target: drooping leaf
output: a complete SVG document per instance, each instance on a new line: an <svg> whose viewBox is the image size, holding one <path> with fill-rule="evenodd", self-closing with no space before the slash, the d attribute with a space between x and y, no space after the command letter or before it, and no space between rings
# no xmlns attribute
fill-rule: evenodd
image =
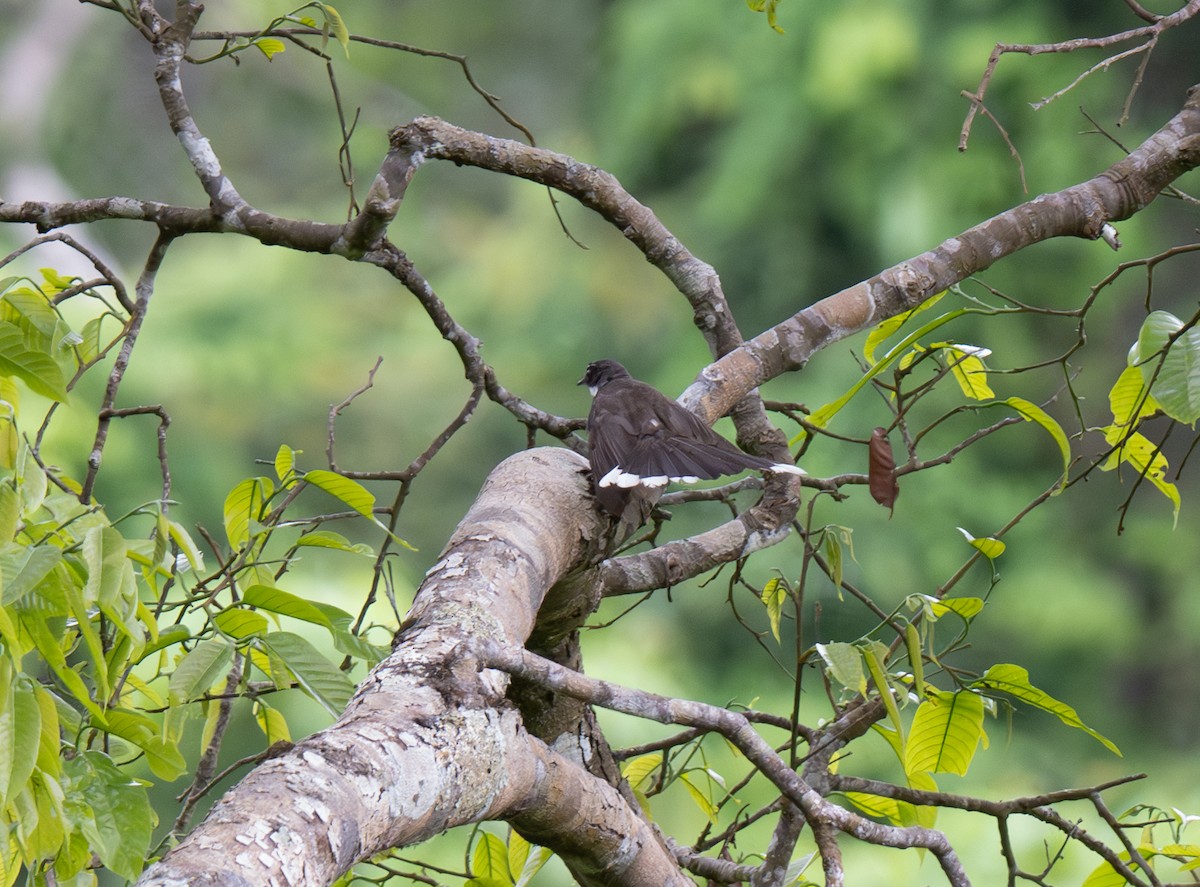
<svg viewBox="0 0 1200 887"><path fill-rule="evenodd" d="M1048 432L1058 445L1063 459L1063 474L1055 495L1065 488L1071 462L1070 444L1060 424L1040 407L1025 399L1013 396L999 402L1008 405L1018 412L1027 421L1033 421L1040 425Z"/></svg>
<svg viewBox="0 0 1200 887"><path fill-rule="evenodd" d="M287 488L294 484L296 479L295 466L295 459L297 452L284 443L278 450L274 462L274 466L277 477L283 487Z"/></svg>
<svg viewBox="0 0 1200 887"><path fill-rule="evenodd" d="M324 469L314 469L304 473L304 480L338 499L385 531L396 542L406 548L414 550L411 545L391 532L374 514L375 497L363 485L352 479Z"/></svg>
<svg viewBox="0 0 1200 887"><path fill-rule="evenodd" d="M526 887L532 879L553 854L548 848L531 844L513 829L509 836L508 850L509 856L508 862L510 874L516 879L513 887Z"/></svg>
<svg viewBox="0 0 1200 887"><path fill-rule="evenodd" d="M24 674L12 675L12 663L7 657L0 657L0 675L4 681L0 694L0 785L0 809L4 809L25 786L32 774L37 760L42 729L41 713L32 679Z"/></svg>
<svg viewBox="0 0 1200 887"><path fill-rule="evenodd" d="M905 773L944 772L965 775L981 739L984 713L983 698L976 693L966 690L951 692L934 690L929 697L918 706L909 734L905 758Z"/></svg>
<svg viewBox="0 0 1200 887"><path fill-rule="evenodd" d="M1104 430L1106 440L1116 448L1100 467L1106 471L1112 470L1123 462L1127 463L1172 502L1174 522L1177 525L1181 504L1181 498L1176 485L1166 480L1166 475L1169 465L1159 447L1139 432L1129 434L1126 429L1110 426Z"/></svg>
<svg viewBox="0 0 1200 887"><path fill-rule="evenodd" d="M216 614L213 618L214 623L221 632L230 637L239 640L252 636L262 636L270 629L268 619L260 613L235 605Z"/></svg>
<svg viewBox="0 0 1200 887"><path fill-rule="evenodd" d="M290 741L291 737L285 716L279 710L264 703L260 700L256 700L254 707L255 718L269 745L282 740Z"/></svg>
<svg viewBox="0 0 1200 887"><path fill-rule="evenodd" d="M893 510L898 493L898 484L895 474L895 460L885 427L875 427L869 441L868 479L871 496L880 505Z"/></svg>
<svg viewBox="0 0 1200 887"><path fill-rule="evenodd" d="M186 763L178 747L174 744L164 739L156 722L144 714L126 709L110 709L105 715L102 723L97 723L103 730L136 746L146 752L146 760L152 772L161 779L171 782L187 770Z"/></svg>
<svg viewBox="0 0 1200 887"><path fill-rule="evenodd" d="M767 611L771 630L777 643L781 643L780 627L782 607L788 596L788 588L782 577L774 577L767 582L762 591L760 597Z"/></svg>
<svg viewBox="0 0 1200 887"><path fill-rule="evenodd" d="M375 557L375 551L371 546L364 543L352 543L342 535L332 531L322 530L303 534L295 543L299 546L327 548L368 557Z"/></svg>
<svg viewBox="0 0 1200 887"><path fill-rule="evenodd" d="M680 780L687 790L693 802L705 815L711 823L716 824L718 809L705 786L697 784L698 780L694 779L691 771L680 774Z"/></svg>
<svg viewBox="0 0 1200 887"><path fill-rule="evenodd" d="M982 359L991 353L989 349L949 342L937 342L930 346L943 349L952 374L966 397L981 401L993 399L995 395L987 380L987 371Z"/></svg>
<svg viewBox="0 0 1200 887"><path fill-rule="evenodd" d="M1066 725L1082 730L1094 738L1115 754L1121 755L1120 750L1109 740L1082 722L1073 708L1031 685L1027 669L1011 664L998 664L992 666L983 676L970 685L975 688L1002 692L1019 700L1056 716Z"/></svg>

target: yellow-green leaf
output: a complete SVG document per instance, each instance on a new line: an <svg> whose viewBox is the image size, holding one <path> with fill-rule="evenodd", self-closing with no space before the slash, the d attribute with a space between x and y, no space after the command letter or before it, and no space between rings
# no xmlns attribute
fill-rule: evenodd
<svg viewBox="0 0 1200 887"><path fill-rule="evenodd" d="M981 739L984 713L983 697L971 691L946 692L935 690L917 709L909 734L904 763L906 773L945 772L965 775Z"/></svg>
<svg viewBox="0 0 1200 887"><path fill-rule="evenodd" d="M705 789L697 785L690 772L680 774L680 779L685 786L692 800L713 824L716 824L718 809Z"/></svg>
<svg viewBox="0 0 1200 887"><path fill-rule="evenodd" d="M472 857L472 869L473 881L484 887L511 887L513 880L508 869L508 853L503 841L499 838L486 832L481 832Z"/></svg>
<svg viewBox="0 0 1200 887"><path fill-rule="evenodd" d="M980 678L970 685L975 688L1002 692L1019 700L1056 716L1066 725L1082 730L1094 738L1115 754L1121 755L1120 750L1109 740L1082 722L1073 708L1031 685L1027 669L1011 664L999 664L993 666Z"/></svg>
<svg viewBox="0 0 1200 887"><path fill-rule="evenodd" d="M781 643L780 628L782 606L788 595L788 587L781 577L774 577L768 581L764 587L760 597L767 610L771 631L777 643Z"/></svg>
<svg viewBox="0 0 1200 887"><path fill-rule="evenodd" d="M224 523L227 537L231 546L235 550L243 548L252 536L252 526L257 524L263 517L262 510L266 501L274 491L274 486L270 479L265 477L246 478L235 486L226 499L224 506Z"/></svg>
<svg viewBox="0 0 1200 887"><path fill-rule="evenodd" d="M273 56L284 52L286 48L284 42L276 38L266 37L259 37L252 42L264 55L268 61L272 60Z"/></svg>
<svg viewBox="0 0 1200 887"><path fill-rule="evenodd" d="M663 761L662 753L651 753L626 761L622 768L622 774L633 790L644 790L649 787L649 780L657 772Z"/></svg>
<svg viewBox="0 0 1200 887"><path fill-rule="evenodd" d="M975 537L962 527L958 527L959 532L965 537L969 544L990 560L993 560L1001 555L1005 551L1006 547L1005 543L1000 540L990 537L979 538Z"/></svg>
<svg viewBox="0 0 1200 887"><path fill-rule="evenodd" d="M1000 402L1013 408L1027 421L1033 421L1040 425L1048 432L1058 445L1063 459L1063 474L1056 493L1061 492L1066 483L1071 461L1070 445L1066 435L1060 424L1040 407L1025 399L1018 397L1010 397Z"/></svg>

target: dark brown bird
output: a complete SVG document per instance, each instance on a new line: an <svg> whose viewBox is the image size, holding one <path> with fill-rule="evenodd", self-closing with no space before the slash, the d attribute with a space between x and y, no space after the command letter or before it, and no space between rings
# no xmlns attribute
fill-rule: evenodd
<svg viewBox="0 0 1200 887"><path fill-rule="evenodd" d="M620 363L608 359L591 363L579 384L586 385L594 397L588 417L589 455L597 500L606 512L627 522L636 516L628 512L632 504L637 505L641 524L667 482L694 483L702 479L712 479L750 469L768 472L805 473L793 464L776 462L746 453L711 429L695 415L644 382L632 378Z"/></svg>

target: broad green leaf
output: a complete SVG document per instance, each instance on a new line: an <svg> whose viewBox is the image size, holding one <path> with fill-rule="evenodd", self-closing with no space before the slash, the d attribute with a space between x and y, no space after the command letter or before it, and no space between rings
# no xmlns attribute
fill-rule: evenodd
<svg viewBox="0 0 1200 887"><path fill-rule="evenodd" d="M254 714L258 725L264 734L269 745L281 740L291 740L290 732L284 715L277 709L265 704L260 700L256 700L254 707Z"/></svg>
<svg viewBox="0 0 1200 887"><path fill-rule="evenodd" d="M229 493L224 504L224 523L227 537L234 551L243 548L252 537L251 525L259 523L263 516L262 512L265 502L274 491L274 484L266 477L245 478Z"/></svg>
<svg viewBox="0 0 1200 887"><path fill-rule="evenodd" d="M259 640L269 651L279 657L304 691L314 698L334 717L338 716L347 704L355 688L354 683L330 662L305 638L289 632L273 632Z"/></svg>
<svg viewBox="0 0 1200 887"><path fill-rule="evenodd" d="M172 781L187 771L186 763L177 746L165 740L160 733L158 724L146 715L128 709L112 709L105 713L104 722L96 724L101 729L138 747L146 753L146 760L152 772L164 781Z"/></svg>
<svg viewBox="0 0 1200 887"><path fill-rule="evenodd" d="M179 663L169 680L169 695L173 704L182 704L193 700L205 694L218 682L228 675L234 651L230 642L220 638L213 638L197 644Z"/></svg>
<svg viewBox="0 0 1200 887"><path fill-rule="evenodd" d="M25 674L11 675L11 662L5 656L0 667L4 683L0 696L0 755L0 809L4 809L25 786L32 774L37 760L42 729L41 712L32 680Z"/></svg>
<svg viewBox="0 0 1200 887"><path fill-rule="evenodd" d="M1200 418L1200 331L1194 327L1186 329L1183 321L1166 311L1154 311L1147 316L1139 332L1133 363L1140 368L1144 381L1165 413L1179 422L1190 425Z"/></svg>
<svg viewBox="0 0 1200 887"><path fill-rule="evenodd" d="M718 809L711 799L710 794L704 787L698 785L691 772L685 772L680 775L680 780L685 786L691 798L696 805L714 825L716 825Z"/></svg>
<svg viewBox="0 0 1200 887"><path fill-rule="evenodd" d="M952 692L934 690L930 696L918 706L909 734L904 764L906 773L943 772L965 775L981 739L984 713L983 699L976 693L967 690Z"/></svg>
<svg viewBox="0 0 1200 887"><path fill-rule="evenodd" d="M64 765L75 793L86 803L87 815L76 823L89 841L90 847L109 870L128 880L135 880L146 863L152 833L157 820L150 803L146 786L117 767L108 756L95 751L84 751Z"/></svg>
<svg viewBox="0 0 1200 887"><path fill-rule="evenodd" d="M934 347L939 347L948 352L947 358L952 374L966 397L980 401L993 399L995 395L987 380L987 371L981 359L988 353L985 349L968 350L968 346L947 343L935 343Z"/></svg>
<svg viewBox="0 0 1200 887"><path fill-rule="evenodd" d="M324 469L314 469L304 473L305 480L341 501L359 514L370 519L374 519L373 509L376 500L373 494L355 480Z"/></svg>
<svg viewBox="0 0 1200 887"><path fill-rule="evenodd" d="M1132 430L1140 419L1151 415L1160 409L1157 402L1147 389L1140 367L1126 366L1109 392L1109 402L1113 417L1113 425Z"/></svg>
<svg viewBox="0 0 1200 887"><path fill-rule="evenodd" d="M508 851L501 839L487 832L481 832L472 857L472 882L482 887L511 887L513 880L508 869Z"/></svg>
<svg viewBox="0 0 1200 887"><path fill-rule="evenodd" d="M847 689L865 696L867 692L867 683L863 665L863 653L856 645L842 642L835 642L828 644L816 644L815 649L826 664L829 675Z"/></svg>
<svg viewBox="0 0 1200 887"><path fill-rule="evenodd" d="M32 350L26 345L25 335L19 326L9 321L0 321L0 374L17 377L35 392L55 401L65 401L67 396L65 377L59 363L46 351Z"/></svg>
<svg viewBox="0 0 1200 887"><path fill-rule="evenodd" d="M1108 861L1104 861L1088 875L1080 887L1127 887L1128 883L1125 877L1117 872ZM1127 851L1123 851L1118 855L1123 862L1128 862L1130 857Z"/></svg>
<svg viewBox="0 0 1200 887"><path fill-rule="evenodd" d="M959 532L964 536L970 545L981 553L990 560L993 560L1001 555L1005 551L1006 547L1005 543L992 537L987 537L979 538L975 537L962 527L958 527Z"/></svg>
<svg viewBox="0 0 1200 887"><path fill-rule="evenodd" d="M654 777L662 764L663 758L662 754L655 752L637 757L627 761L622 767L622 774L633 790L644 790L650 786L651 777Z"/></svg>
<svg viewBox="0 0 1200 887"><path fill-rule="evenodd" d="M786 583L779 577L774 577L767 582L762 591L760 597L767 610L772 633L777 643L781 643L780 626L782 607L788 596L788 589Z"/></svg>
<svg viewBox="0 0 1200 887"><path fill-rule="evenodd" d="M1032 685L1026 669L1012 664L999 664L993 666L980 678L970 685L975 688L1003 692L1019 700L1056 716L1066 725L1082 730L1119 756L1121 752L1111 741L1083 723L1073 708Z"/></svg>
<svg viewBox="0 0 1200 887"><path fill-rule="evenodd" d="M553 854L548 848L536 845L532 845L514 830L510 832L509 845L509 873L516 878L514 887L526 887L545 863Z"/></svg>
<svg viewBox="0 0 1200 887"><path fill-rule="evenodd" d="M324 469L314 469L304 473L304 480L338 499L362 516L370 520L378 527L386 532L396 542L407 549L414 550L411 545L391 532L385 525L374 516L375 496L355 480Z"/></svg>
<svg viewBox="0 0 1200 887"><path fill-rule="evenodd" d="M1065 488L1071 461L1070 445L1066 435L1060 424L1040 407L1025 399L1013 396L998 402L1008 405L1018 412L1027 421L1033 421L1040 425L1048 432L1058 445L1063 459L1063 474L1056 494Z"/></svg>
<svg viewBox="0 0 1200 887"><path fill-rule="evenodd" d="M185 625L172 625L165 628L142 650L138 661L142 661L152 654L166 647L188 640L191 636L191 630Z"/></svg>
<svg viewBox="0 0 1200 887"><path fill-rule="evenodd" d="M869 366L876 363L875 352L879 345L893 334L913 317L933 307L946 295L946 290L929 298L914 308L885 320L874 327L868 335L863 350L863 355Z"/></svg>
<svg viewBox="0 0 1200 887"><path fill-rule="evenodd" d="M295 618L331 629L333 625L326 613L311 602L283 590L265 585L252 585L243 592L242 604Z"/></svg>
<svg viewBox="0 0 1200 887"><path fill-rule="evenodd" d="M3 592L0 599L6 607L19 603L58 565L62 557L62 550L50 545L41 545L29 547L11 543L0 548L0 572L3 578ZM65 613L65 599L58 613Z"/></svg>
<svg viewBox="0 0 1200 887"><path fill-rule="evenodd" d="M235 605L215 615L213 620L218 629L227 636L240 640L247 637L264 635L270 628L268 619L262 614Z"/></svg>
<svg viewBox="0 0 1200 887"><path fill-rule="evenodd" d="M1137 473L1148 481L1172 502L1174 522L1177 526L1181 503L1181 498L1177 487L1166 479L1168 463L1156 444L1138 432L1130 434L1126 429L1110 426L1104 430L1106 440L1116 448L1100 467L1106 471L1113 470L1122 462L1127 462Z"/></svg>

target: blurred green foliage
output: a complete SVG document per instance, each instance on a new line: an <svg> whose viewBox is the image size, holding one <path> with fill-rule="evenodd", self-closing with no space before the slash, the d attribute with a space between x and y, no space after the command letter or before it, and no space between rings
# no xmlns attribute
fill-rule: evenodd
<svg viewBox="0 0 1200 887"><path fill-rule="evenodd" d="M1028 105L1063 87L1100 54L1005 58L987 99L1020 152L1029 192L995 127L978 118L967 153L956 150L967 102L995 42L1048 42L1135 26L1123 3L786 1L777 7L780 35L736 0L462 1L340 4L351 31L466 56L478 80L545 145L610 170L695 253L716 267L747 336L1028 197L1089 178L1122 154L1079 113L1080 105L1127 145L1136 144L1177 109L1194 74L1195 23L1158 46L1127 125L1115 126L1137 60L1124 61L1036 113ZM222 237L189 237L170 252L121 397L124 404L161 403L172 417L169 444L178 522L220 527L225 493L288 442L314 467L327 447L327 410L363 384L377 357L384 359L374 384L336 423L338 465L359 470L403 467L456 413L469 393L456 358L405 291L373 269ZM1159 773L1135 795L1195 809L1200 796L1179 781L1200 729L1200 610L1192 605L1197 483L1183 475L1180 525L1172 532L1170 505L1150 489L1139 492L1119 537L1117 508L1131 490L1106 473L1031 513L1008 540L985 631L970 638L979 663L1021 661L1034 680L1126 750L1123 762L1078 745L1080 768L1039 747L1042 736L1075 749L1053 718L1028 718L999 760L1021 762L1021 788L1082 783L1145 768ZM471 332L506 386L545 410L582 416L587 395L573 385L588 360L613 356L668 392L679 392L709 358L682 299L618 234L561 199L564 222L586 251L563 236L543 190L478 171L428 165L421 170L390 233ZM0 127L4 198L44 198L28 168L54 173L69 196L124 195L198 205L205 200L166 125L154 91L149 52L117 16L64 0L40 4L0 0L7 26L0 53L13 53L40 16L58 19L63 37L40 48L55 61L37 105ZM970 553L955 526L991 535L1052 481L1061 464L1053 440L1026 424L904 481L892 521L860 491L844 503L821 503L822 519L855 528L847 575L889 609L912 593L931 593ZM256 53L187 70L185 85L198 121L246 198L273 213L333 221L346 217L347 196L336 165L341 138L323 65L294 47L268 61ZM668 693L745 701L791 689L729 618L724 578L649 601L617 631L588 634L589 669ZM360 199L392 127L424 113L509 138L517 135L467 85L455 63L356 45L332 60L344 104L361 111L351 143ZM488 405L416 481L396 532L419 548L396 563L413 588L494 464L526 442L523 428ZM1102 243L1045 243L989 270L984 283L1028 303L1075 307L1115 261ZM1106 423L1107 396L1141 324L1144 278L1127 277L1088 318L1088 345L1070 361L1088 425ZM1056 356L1076 338L1075 319L1020 316L956 321L953 338L991 348L994 371ZM151 421L130 418L114 427L96 494L116 514L156 498L158 481ZM821 406L858 379L854 342L819 355L803 372L768 385L767 397ZM1195 210L1162 201L1120 227L1125 259L1148 255L1192 237ZM1156 271L1153 306L1188 317L1195 299L1196 258L1184 257ZM153 232L110 221L87 234L133 280ZM804 602L820 606L812 640L854 639L872 624L828 589ZM212 0L203 26L253 29L291 8L287 2ZM69 473L81 474L95 430L87 422L54 425L47 448ZM997 395L1043 402L1063 389L1061 372L990 377ZM804 464L814 474L865 470L865 450L817 445ZM861 396L839 418L839 428L861 437L887 416L881 404ZM330 573L305 591L354 611L364 590ZM789 542L752 565L747 580L759 587L799 557ZM672 536L721 519L718 505L679 511ZM1080 424L1063 396L1049 408L1070 432ZM937 433L948 446L972 429L970 415ZM99 376L71 394L82 405L100 402ZM994 793L1012 793L1014 774L999 763ZM20 244L23 232L0 230L3 251ZM1185 454L1168 444L1172 466Z"/></svg>

